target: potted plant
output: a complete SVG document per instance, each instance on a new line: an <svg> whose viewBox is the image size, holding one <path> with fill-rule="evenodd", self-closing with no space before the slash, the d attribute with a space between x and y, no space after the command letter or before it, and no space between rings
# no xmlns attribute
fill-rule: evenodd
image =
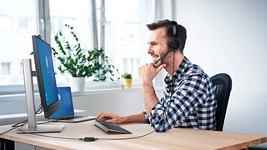
<svg viewBox="0 0 267 150"><path fill-rule="evenodd" d="M62 73L68 72L73 78L73 83L77 83L81 82L81 86L80 89L74 89L75 87L72 88L72 91L78 91L83 90L85 81L85 77L91 77L95 76L95 81L104 81L107 79L112 79L106 76L114 76L114 69L116 68L108 63L108 58L105 54L103 49L98 49L88 50L83 48L79 39L73 27L66 24L65 27L69 28L70 34L72 39L66 37L62 32L58 32L54 37L55 43L56 41L57 48L53 47L52 46L52 50L54 57L58 59L60 63L57 69ZM105 62L100 63L102 59ZM82 81L75 81L80 80Z"/></svg>
<svg viewBox="0 0 267 150"><path fill-rule="evenodd" d="M109 80L112 81L119 80L120 78L119 74L120 74L118 69L113 65L109 64L108 57L103 55L102 59L103 58L104 59L102 63L100 64L102 65L100 71L94 74L94 81L105 81Z"/></svg>
<svg viewBox="0 0 267 150"><path fill-rule="evenodd" d="M124 73L122 76L124 80L124 86L127 88L131 88L132 86L132 75L129 73Z"/></svg>

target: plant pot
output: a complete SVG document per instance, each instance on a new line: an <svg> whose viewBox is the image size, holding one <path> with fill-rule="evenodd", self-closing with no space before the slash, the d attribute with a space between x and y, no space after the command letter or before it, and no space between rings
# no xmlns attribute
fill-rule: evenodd
<svg viewBox="0 0 267 150"><path fill-rule="evenodd" d="M124 78L124 86L127 88L131 88L132 86L132 78Z"/></svg>
<svg viewBox="0 0 267 150"><path fill-rule="evenodd" d="M85 77L72 77L71 91L74 92L80 92L84 91L85 83Z"/></svg>

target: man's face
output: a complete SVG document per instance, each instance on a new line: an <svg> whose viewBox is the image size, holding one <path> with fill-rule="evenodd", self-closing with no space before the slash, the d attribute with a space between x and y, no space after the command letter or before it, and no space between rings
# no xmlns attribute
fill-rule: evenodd
<svg viewBox="0 0 267 150"><path fill-rule="evenodd" d="M164 27L162 27L155 30L150 31L150 34L148 44L148 54L150 54L152 58L154 63L166 52L168 51L168 47L166 43L167 43L166 30Z"/></svg>

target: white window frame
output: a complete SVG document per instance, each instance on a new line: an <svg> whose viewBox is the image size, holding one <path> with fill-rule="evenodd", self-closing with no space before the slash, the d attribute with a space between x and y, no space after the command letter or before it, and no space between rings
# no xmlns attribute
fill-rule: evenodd
<svg viewBox="0 0 267 150"><path fill-rule="evenodd" d="M46 42L51 43L51 26L50 15L49 4L49 0L36 0L37 6L37 19L36 17L37 23L37 34L41 36ZM0 95L6 95L21 94L25 93L24 84L20 85L12 85L0 86ZM105 18L104 21L105 15L105 0L101 0L102 9L101 16L102 23L103 23L101 27L98 28L102 31L100 31L100 46L102 47L106 46L104 44L105 29L104 31L105 25L104 27ZM96 37L98 37L97 26L96 9L95 0L90 0L92 5L92 13L91 11L92 19L92 28L91 30L93 31L91 36ZM105 87L98 90L108 90L106 89L113 90L118 90L118 85L114 85L113 87L111 86ZM92 38L93 40L93 46L97 48L98 46L98 38ZM133 87L140 87L139 80L135 78ZM37 86L35 83L35 90L37 93ZM122 85L119 89L124 89ZM60 84L58 85L63 84L65 83L59 83Z"/></svg>
<svg viewBox="0 0 267 150"><path fill-rule="evenodd" d="M49 0L36 0L37 4L37 18L36 18L38 22L37 25L38 32L37 32L46 42L51 43L51 24L50 17L49 4ZM11 94L19 94L24 93L24 85L10 85L8 86L0 86L0 95ZM162 9L162 1L152 1L150 2L151 6L151 11L150 13L152 17L151 21L162 19L163 15L161 14L156 13L156 12L160 12L164 14L163 10ZM105 27L104 25L106 20L105 19L105 0L101 0L101 4L103 8L101 10L101 17L100 19L102 23L99 27L100 33L100 44L99 46L104 47L105 47L104 38L105 40ZM92 36L94 37L98 37L97 33L97 28L96 9L95 0L90 0L92 8L92 13L91 11L92 19ZM162 72L155 78L154 83L155 87L161 87L161 89L164 85L162 78L164 78L165 73L163 72ZM171 0L168 5L172 6L170 11L172 15L173 16L169 17L173 19L176 18L175 13L176 13L175 8L176 2L175 0ZM135 79L133 87L137 87L140 88L141 86L139 79ZM92 42L94 47L98 47L98 38L91 38L95 41ZM112 87L108 87L104 89L108 89L112 90ZM115 88L119 87L116 84ZM35 87L37 87L36 84Z"/></svg>

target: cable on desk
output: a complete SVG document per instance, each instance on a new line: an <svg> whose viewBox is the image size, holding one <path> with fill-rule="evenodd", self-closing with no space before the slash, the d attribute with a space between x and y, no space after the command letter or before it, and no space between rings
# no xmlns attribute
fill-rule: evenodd
<svg viewBox="0 0 267 150"><path fill-rule="evenodd" d="M151 134L155 132L156 131L152 131L143 135L133 137L119 138L96 138L96 140L123 140L134 139L144 137Z"/></svg>
<svg viewBox="0 0 267 150"><path fill-rule="evenodd" d="M2 135L15 129L19 127L17 125L16 127L12 127L12 128L0 133L0 135Z"/></svg>
<svg viewBox="0 0 267 150"><path fill-rule="evenodd" d="M0 133L0 135L2 135L15 129L22 126L26 125L26 124L28 121L28 119L26 119L22 121L14 124L10 127L12 128ZM37 109L35 113L36 114L40 114L42 111L42 105L40 104Z"/></svg>
<svg viewBox="0 0 267 150"><path fill-rule="evenodd" d="M146 133L146 134L134 137L118 138L102 138L92 137L76 138L70 137L66 137L52 136L46 135L35 133L31 133L31 134L44 137L54 138L61 139L76 140L81 140L87 142L92 142L98 140L123 140L134 139L144 137L156 131L151 131L153 132Z"/></svg>
<svg viewBox="0 0 267 150"><path fill-rule="evenodd" d="M46 135L42 134L35 133L31 133L31 134L39 136L53 138L62 139L75 140L82 140L79 138L67 137L53 136Z"/></svg>
<svg viewBox="0 0 267 150"><path fill-rule="evenodd" d="M12 125L12 127L20 127L26 125L28 123L28 119L26 119L22 121ZM39 114L42 113L42 105L40 104L35 112L35 114Z"/></svg>
<svg viewBox="0 0 267 150"><path fill-rule="evenodd" d="M17 127L24 126L28 121L28 119L26 119L22 121L12 125L12 127Z"/></svg>

